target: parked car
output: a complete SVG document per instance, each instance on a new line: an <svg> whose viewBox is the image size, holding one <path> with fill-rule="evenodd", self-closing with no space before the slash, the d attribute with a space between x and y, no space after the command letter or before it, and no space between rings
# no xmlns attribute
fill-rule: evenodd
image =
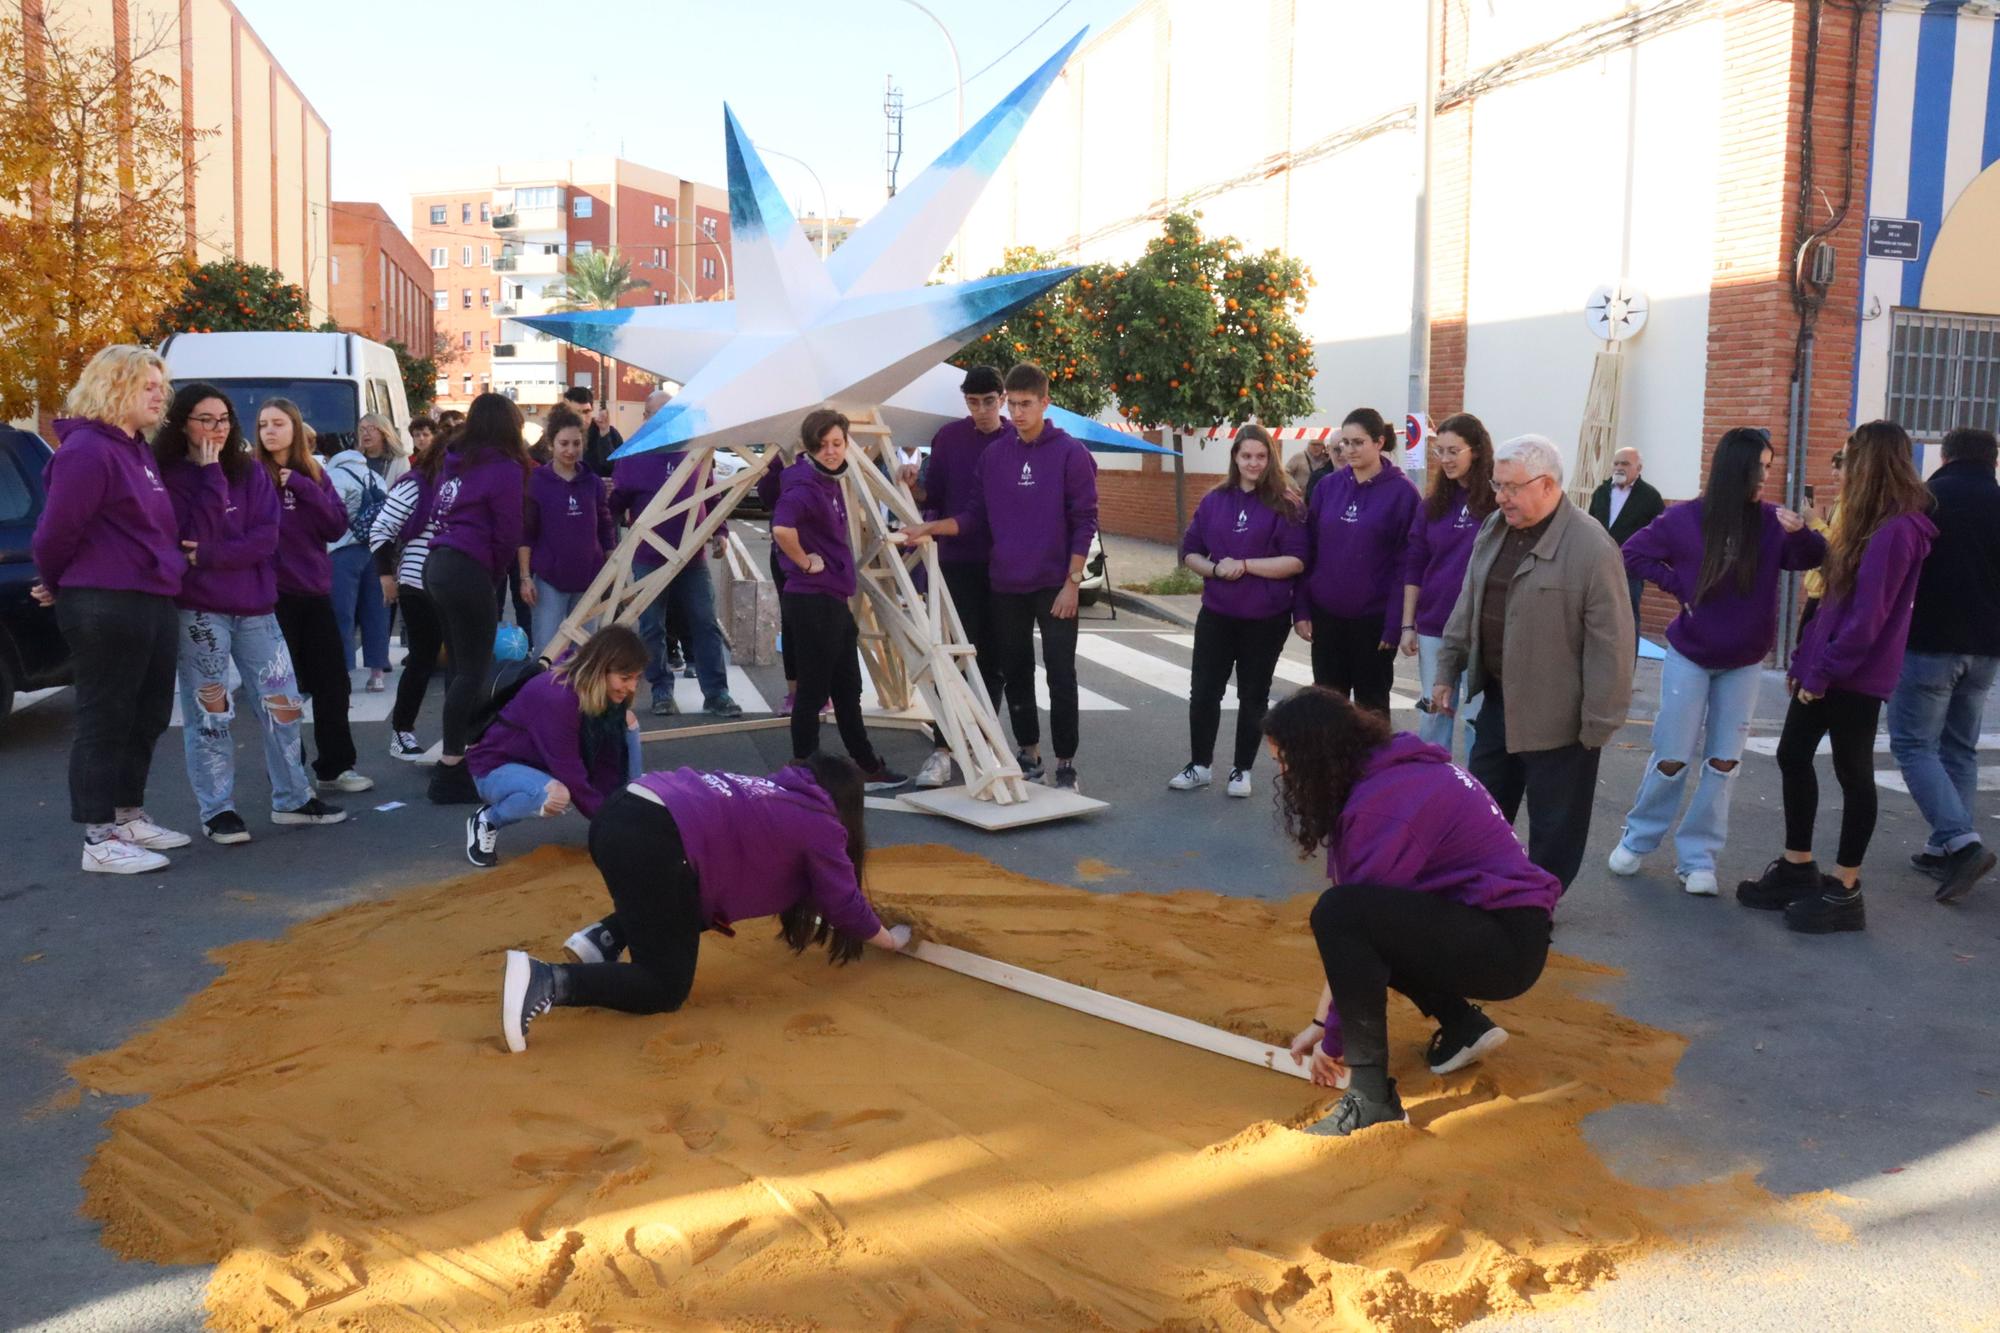
<svg viewBox="0 0 2000 1333"><path fill-rule="evenodd" d="M257 411L273 395L291 399L320 440L320 451L327 456L354 444L360 415L376 412L390 419L407 441L410 412L396 355L391 348L355 334L307 332L229 332L202 334L180 333L169 336L159 347L171 380L177 385L195 381L210 382L226 394L246 438L255 439Z"/></svg>
<svg viewBox="0 0 2000 1333"><path fill-rule="evenodd" d="M49 446L37 435L0 423L0 725L11 715L16 693L71 683L71 662L52 609L35 603L28 590L38 579L31 556L32 535L44 504L43 474L51 454Z"/></svg>

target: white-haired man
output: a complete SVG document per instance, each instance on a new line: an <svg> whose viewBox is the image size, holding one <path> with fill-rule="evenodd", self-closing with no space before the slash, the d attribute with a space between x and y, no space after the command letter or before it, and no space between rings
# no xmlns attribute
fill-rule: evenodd
<svg viewBox="0 0 2000 1333"><path fill-rule="evenodd" d="M1529 818L1528 857L1568 888L1585 854L1601 748L1624 722L1631 691L1633 615L1619 548L1606 531L1563 496L1561 455L1549 439L1527 434L1496 448L1491 484L1499 504L1476 537L1458 604L1443 634L1431 706L1445 708L1460 670L1469 672L1469 692L1485 695L1467 765L1511 822L1526 797Z"/></svg>

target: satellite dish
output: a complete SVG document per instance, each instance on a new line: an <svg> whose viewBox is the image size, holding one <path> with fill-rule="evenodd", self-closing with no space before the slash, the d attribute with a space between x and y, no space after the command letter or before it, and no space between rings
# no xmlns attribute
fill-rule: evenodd
<svg viewBox="0 0 2000 1333"><path fill-rule="evenodd" d="M1641 290L1622 283L1597 287L1586 303L1585 311L1586 323L1595 337L1612 342L1623 341L1637 334L1645 325L1649 310L1647 298Z"/></svg>

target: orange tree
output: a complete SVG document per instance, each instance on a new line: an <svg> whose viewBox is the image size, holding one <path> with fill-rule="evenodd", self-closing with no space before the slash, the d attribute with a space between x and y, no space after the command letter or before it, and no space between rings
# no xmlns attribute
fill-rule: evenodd
<svg viewBox="0 0 2000 1333"><path fill-rule="evenodd" d="M1109 272L1094 301L1093 322L1104 336L1105 359L1121 415L1137 424L1170 431L1175 449L1177 517L1184 527L1186 516L1180 434L1241 421L1253 416L1267 426L1279 426L1310 411L1314 403L1312 346L1294 320L1304 309L1312 279L1304 264L1273 249L1250 256L1233 237L1204 237L1198 224L1199 214L1173 213L1136 262Z"/></svg>
<svg viewBox="0 0 2000 1333"><path fill-rule="evenodd" d="M304 292L273 269L229 258L187 268L185 285L160 319L160 336L178 332L306 331L312 328Z"/></svg>
<svg viewBox="0 0 2000 1333"><path fill-rule="evenodd" d="M1088 266L949 358L956 366L990 365L1004 375L1015 364L1029 361L1042 367L1050 376L1052 401L1085 416L1097 416L1111 401L1109 374L1104 363L1105 350L1095 304L1105 279L1104 266ZM1058 255L1026 246L1006 249L1002 264L988 276L1062 267L1065 263Z"/></svg>

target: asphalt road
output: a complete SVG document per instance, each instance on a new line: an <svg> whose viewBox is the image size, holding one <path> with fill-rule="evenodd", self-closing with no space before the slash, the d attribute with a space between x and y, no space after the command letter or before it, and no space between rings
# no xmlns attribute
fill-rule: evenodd
<svg viewBox="0 0 2000 1333"><path fill-rule="evenodd" d="M1625 970L1608 994L1625 1013L1690 1037L1678 1082L1663 1105L1618 1107L1591 1122L1592 1139L1623 1174L1662 1185L1750 1169L1777 1192L1832 1189L1865 1201L1849 1218L1856 1239L1832 1245L1790 1229L1705 1240L1688 1250L1637 1264L1599 1293L1535 1322L1584 1327L1844 1328L1991 1324L2000 1290L1990 1242L2000 1231L2000 1047L2000 878L1988 881L1958 910L1933 905L1929 883L1903 867L1924 833L1908 797L1886 790L1867 877L1869 931L1825 940L1787 934L1774 919L1678 891L1663 853L1634 881L1614 881L1602 868L1646 758L1647 726L1635 721L1605 755L1587 867L1558 913L1557 947ZM423 801L424 769L390 761L382 722L356 728L376 791L344 801L355 817L341 828L280 830L262 821L266 792L248 727L240 727L240 804L257 838L245 848L190 847L160 876L84 877L62 786L72 707L64 691L33 705L0 736L0 807L6 868L0 871L0 1065L10 1072L0 1089L0 1172L9 1206L0 1228L0 1326L75 1329L199 1328L205 1271L120 1263L80 1215L79 1177L114 1102L93 1097L65 1107L66 1064L165 1016L217 974L207 952L230 941L268 936L344 903L463 873L462 814ZM1185 887L1280 899L1322 882L1274 833L1266 763L1253 801L1166 793L1163 782L1185 761L1185 700L1172 687L1191 659L1177 627L1099 608L1088 613L1082 685L1103 702L1082 714L1084 790L1113 804L1091 819L991 835L919 815L885 812L870 817L877 844L935 841L972 849L1028 874L1079 885L1078 859L1091 856L1129 870L1116 888L1166 891ZM1724 884L1757 872L1780 844L1776 765L1753 751L1738 785ZM765 771L789 757L784 732L652 744L650 763ZM159 747L149 808L166 825L197 829L174 731ZM503 856L547 840L582 843L578 819L509 829ZM928 747L911 732L881 732L891 762L914 771ZM1774 737L1782 701L1770 680L1755 735ZM783 691L775 668L751 668L748 683L773 703ZM1647 718L1659 668L1644 664L1634 717ZM1830 846L1839 795L1827 775L1821 840ZM435 692L419 729L436 736ZM1981 819L2000 842L1992 798Z"/></svg>

